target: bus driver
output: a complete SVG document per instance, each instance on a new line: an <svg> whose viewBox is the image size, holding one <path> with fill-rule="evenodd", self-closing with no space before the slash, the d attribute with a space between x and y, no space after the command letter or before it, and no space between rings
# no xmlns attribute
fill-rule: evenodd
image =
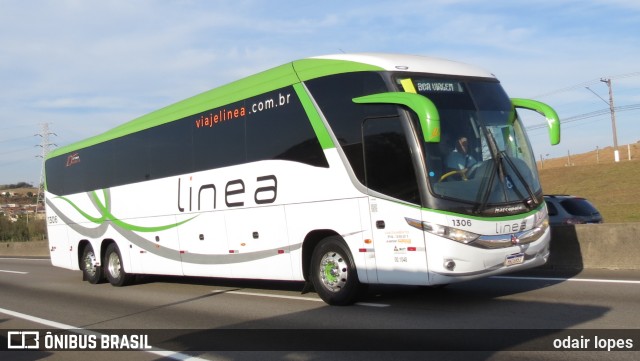
<svg viewBox="0 0 640 361"><path fill-rule="evenodd" d="M469 168L478 162L469 154L469 146L468 141L466 137L462 136L457 141L455 145L455 149L448 155L446 161L446 165L448 169L457 170L465 170Z"/></svg>

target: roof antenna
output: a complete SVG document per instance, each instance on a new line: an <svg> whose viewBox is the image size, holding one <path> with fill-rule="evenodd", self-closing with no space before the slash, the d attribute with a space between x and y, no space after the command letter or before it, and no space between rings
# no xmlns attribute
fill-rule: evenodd
<svg viewBox="0 0 640 361"><path fill-rule="evenodd" d="M339 48L338 49L341 53L345 54L347 53L343 50Z"/></svg>

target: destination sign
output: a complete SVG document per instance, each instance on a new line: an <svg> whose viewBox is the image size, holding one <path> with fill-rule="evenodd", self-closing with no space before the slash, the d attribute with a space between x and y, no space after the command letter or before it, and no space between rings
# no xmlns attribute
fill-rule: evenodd
<svg viewBox="0 0 640 361"><path fill-rule="evenodd" d="M438 80L416 80L416 87L419 92L423 93L427 92L434 93L464 93L464 89L461 83L456 81Z"/></svg>

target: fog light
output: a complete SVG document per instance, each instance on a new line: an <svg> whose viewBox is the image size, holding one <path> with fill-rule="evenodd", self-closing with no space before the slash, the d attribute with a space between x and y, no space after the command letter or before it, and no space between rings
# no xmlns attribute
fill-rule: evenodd
<svg viewBox="0 0 640 361"><path fill-rule="evenodd" d="M445 269L450 270L448 271L452 271L454 270L456 265L454 261L449 259L450 260L445 260L444 265Z"/></svg>

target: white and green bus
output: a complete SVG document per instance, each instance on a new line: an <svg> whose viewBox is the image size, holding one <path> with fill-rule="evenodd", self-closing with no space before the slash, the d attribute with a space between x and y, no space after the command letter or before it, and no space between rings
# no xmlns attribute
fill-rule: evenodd
<svg viewBox="0 0 640 361"><path fill-rule="evenodd" d="M550 253L548 218L532 149L516 109L535 110L547 119L552 144L560 142L559 119L551 107L532 100L509 98L494 75L471 65L427 57L384 54L341 54L294 61L195 96L125 123L103 134L55 150L46 159L46 203L51 260L54 266L80 270L90 284L107 280L116 287L130 283L136 273L231 278L307 281L326 303L340 305L354 303L362 284L442 285L544 265Z"/></svg>

